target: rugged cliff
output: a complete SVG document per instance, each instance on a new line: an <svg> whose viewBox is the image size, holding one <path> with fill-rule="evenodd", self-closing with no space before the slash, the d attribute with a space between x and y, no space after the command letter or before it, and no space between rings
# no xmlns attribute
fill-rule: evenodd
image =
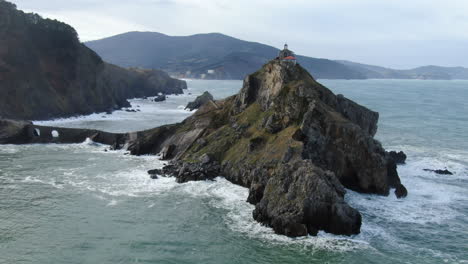
<svg viewBox="0 0 468 264"><path fill-rule="evenodd" d="M74 29L68 25L54 20L44 19L35 14L27 14L16 9L15 5L5 1L0 0L0 117L19 119L44 119L113 110L128 105L127 99L142 96L153 96L159 93L182 93L182 89L186 87L185 82L170 78L167 74L161 71L151 70L124 69L110 64L104 63L99 56L80 42Z"/></svg>
<svg viewBox="0 0 468 264"><path fill-rule="evenodd" d="M377 130L378 114L341 96L337 96L314 80L311 75L300 66L273 60L252 75L247 76L239 94L220 101L211 101L200 108L197 112L182 123L141 132L130 142L129 149L134 154L161 154L163 158L172 160L172 164L163 169L160 173L176 176L179 182L208 179L222 175L232 182L250 188L248 201L257 206L252 215L256 220L274 228L277 233L295 236L314 234L321 230L337 234L355 234L360 232L361 217L358 211L352 208L344 201L345 187L360 192L388 195L391 188L396 188L396 195L401 197L406 195L406 189L400 182L394 161L390 159L380 143L372 138Z"/></svg>
<svg viewBox="0 0 468 264"><path fill-rule="evenodd" d="M239 94L217 101L210 100L192 115L181 123L159 127L154 129L126 134L113 134L96 131L41 127L30 124L7 121L0 122L0 143L56 142L61 143L79 142L89 137L96 141L112 145L116 148L128 147L133 155L160 154L162 159L171 160L171 164L160 170L151 172L175 176L178 182L212 179L221 175L230 181L250 189L248 201L256 206L252 216L258 221L272 227L277 233L292 236L315 235L320 229L331 233L348 235L360 233L361 214L345 202L344 198L347 188L360 192L388 195L391 188L395 188L395 195L403 198L407 193L398 176L394 157L386 152L373 137L377 130L378 114L339 95L335 95L329 90L315 81L312 76L299 65L273 60L254 73L246 77L242 88ZM61 136L53 138L53 130Z"/></svg>

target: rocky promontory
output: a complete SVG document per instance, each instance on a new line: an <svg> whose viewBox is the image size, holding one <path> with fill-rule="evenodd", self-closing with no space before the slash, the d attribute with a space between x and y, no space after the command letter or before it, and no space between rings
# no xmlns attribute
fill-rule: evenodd
<svg viewBox="0 0 468 264"><path fill-rule="evenodd" d="M199 108L206 103L207 103L214 100L213 96L207 91L205 91L202 95L198 96L194 101L188 103L185 109L189 109L191 111Z"/></svg>
<svg viewBox="0 0 468 264"><path fill-rule="evenodd" d="M80 42L77 33L71 26L55 20L45 19L36 14L25 13L17 9L15 5L4 0L0 0L0 118L37 120L88 114L95 112L107 112L124 107L130 106L127 99L146 96L155 96L160 93L167 94L180 94L186 86L185 81L174 79L164 72L158 70L126 69L103 62L99 56Z"/></svg>
<svg viewBox="0 0 468 264"><path fill-rule="evenodd" d="M163 159L171 160L171 164L159 172L175 176L178 182L211 179L220 175L232 182L250 188L248 201L256 206L253 216L256 220L271 227L278 233L290 236L314 235L320 230L336 234L356 234L360 232L361 216L359 212L348 205L344 199L345 187L358 192L387 195L393 187L398 197L404 197L407 193L398 176L395 162L373 137L377 130L378 114L340 95L336 96L328 89L320 84L301 66L273 60L256 72L245 78L243 87L239 94L204 105L193 115L181 123L138 133L137 139L129 143L129 149L134 155L151 154L162 154Z"/></svg>
<svg viewBox="0 0 468 264"><path fill-rule="evenodd" d="M150 130L120 135L94 131L81 132L71 131L62 132L80 134L80 139L91 134L98 142L109 141L117 148L126 146L133 155L159 154L162 159L170 161L169 165L159 170L150 171L152 175L164 174L176 177L178 182L213 179L218 176L223 176L233 183L249 188L248 202L254 204L253 218L274 229L276 233L292 236L316 235L320 230L335 234L352 235L360 232L361 214L345 202L346 188L359 192L388 195L393 187L398 198L406 196L407 192L398 175L395 161L373 137L377 130L378 114L340 95L335 95L328 89L320 84L300 65L285 62L275 59L264 65L261 69L245 78L243 87L237 95L203 105L191 116L181 123L159 127ZM34 125L24 125L28 140L40 140L34 133Z"/></svg>

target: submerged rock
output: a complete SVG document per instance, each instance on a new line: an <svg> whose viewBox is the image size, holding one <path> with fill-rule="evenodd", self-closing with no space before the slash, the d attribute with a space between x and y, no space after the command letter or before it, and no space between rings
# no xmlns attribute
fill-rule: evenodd
<svg viewBox="0 0 468 264"><path fill-rule="evenodd" d="M153 169L155 170L149 170L148 173L149 174L151 179L158 179L158 175L162 174L160 173L162 172L158 169Z"/></svg>
<svg viewBox="0 0 468 264"><path fill-rule="evenodd" d="M408 194L408 192L405 186L401 184L400 184L396 186L395 190L395 194L397 198L403 198L407 196Z"/></svg>
<svg viewBox="0 0 468 264"><path fill-rule="evenodd" d="M452 175L454 174L450 171L446 169L443 170L439 169L434 170L432 169L422 169L425 171L433 172L437 174L444 175Z"/></svg>
<svg viewBox="0 0 468 264"><path fill-rule="evenodd" d="M161 102L166 100L166 95L162 94L164 95L159 95L154 98L153 101L156 102Z"/></svg>
<svg viewBox="0 0 468 264"><path fill-rule="evenodd" d="M203 105L210 101L212 101L214 100L212 95L207 91L205 91L202 95L198 96L194 101L188 103L185 109L189 109L191 111L199 108Z"/></svg>

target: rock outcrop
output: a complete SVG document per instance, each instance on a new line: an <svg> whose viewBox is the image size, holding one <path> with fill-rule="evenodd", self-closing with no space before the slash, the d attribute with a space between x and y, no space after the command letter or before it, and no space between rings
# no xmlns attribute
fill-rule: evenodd
<svg viewBox="0 0 468 264"><path fill-rule="evenodd" d="M395 194L399 197L406 197L407 191L400 181L396 168L396 163L373 137L377 128L378 114L343 97L334 95L331 91L314 80L312 76L299 65L273 60L254 73L246 77L239 94L201 106L192 116L180 123L124 135L109 135L105 138L113 138L118 146L126 144L133 155L160 154L163 159L172 161L163 169L150 172L155 176L163 174L176 177L178 182L198 180L209 180L221 175L236 184L250 188L247 201L255 205L253 216L256 220L274 229L277 233L292 236L314 235L321 230L335 234L352 235L360 232L361 216L357 210L349 206L344 199L347 188L364 193L388 195L391 188L395 188ZM13 127L11 131L19 130Z"/></svg>
<svg viewBox="0 0 468 264"><path fill-rule="evenodd" d="M446 169L434 169L436 170L432 169L423 169L424 171L433 172L437 174L444 175L452 175L454 174L450 171Z"/></svg>
<svg viewBox="0 0 468 264"><path fill-rule="evenodd" d="M407 156L406 155L403 151L395 152L397 151L389 151L391 152L387 152L389 158L393 160L396 164L405 164Z"/></svg>
<svg viewBox="0 0 468 264"><path fill-rule="evenodd" d="M3 0L0 0L0 118L37 120L85 114L96 112L106 112L129 106L127 99L145 96L154 96L160 93L182 93L182 89L186 88L186 82L171 78L167 73L157 70L126 69L103 62L99 56L80 42L74 29L70 26L55 20L45 19L36 14L27 14L16 9L15 5Z"/></svg>
<svg viewBox="0 0 468 264"><path fill-rule="evenodd" d="M205 91L202 95L198 96L194 101L188 103L185 109L189 109L191 111L199 108L203 105L209 102L214 100L213 96L207 91Z"/></svg>
<svg viewBox="0 0 468 264"><path fill-rule="evenodd" d="M156 102L162 102L166 100L166 98L167 100L166 95L159 95L157 96L151 101Z"/></svg>
<svg viewBox="0 0 468 264"><path fill-rule="evenodd" d="M318 230L347 235L359 233L361 221L361 214L344 202L345 188L365 193L388 195L391 188L395 188L397 197L406 197L407 191L400 181L394 161L389 158L379 142L372 138L377 130L378 114L341 96L337 96L314 80L302 67L273 60L254 74L247 76L239 94L204 105L192 116L181 123L138 133L138 139L129 145L129 150L134 154L158 154L168 146L172 146L171 157L173 163L159 173L175 176L179 182L211 179L221 174L231 182L250 188L248 201L256 206L253 216L258 221L272 227L277 233L293 236L316 234Z"/></svg>

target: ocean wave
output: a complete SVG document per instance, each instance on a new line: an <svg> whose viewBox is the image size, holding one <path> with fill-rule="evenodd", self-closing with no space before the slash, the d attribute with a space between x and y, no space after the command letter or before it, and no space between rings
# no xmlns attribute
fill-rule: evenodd
<svg viewBox="0 0 468 264"><path fill-rule="evenodd" d="M466 180L463 173L467 169L463 164L453 161L453 157L442 156L442 159L420 155L410 155L407 164L398 168L401 179L410 192L406 199L397 199L392 193L388 197L364 194L348 191L346 198L350 205L359 210L363 216L363 223L360 234L353 237L337 236L321 232L315 237L290 238L275 234L271 228L261 225L252 218L253 205L247 203L248 189L231 183L222 177L212 181L191 182L182 184L176 183L175 178L161 177L156 180L151 180L146 170L162 167L166 163L153 156L138 156L125 155L125 150L104 152L105 146L87 140L79 144L57 145L28 145L11 147L21 152L38 155L45 152L53 153L51 157L68 155L77 162L72 168L62 167L54 168L47 173L39 171L37 175L24 177L23 183L45 184L68 191L74 191L95 197L103 202L104 206L117 208L122 205L124 200L139 198L152 198L164 195L180 194L208 200L208 206L224 211L222 218L225 224L231 231L239 233L251 239L257 239L271 244L288 245L297 245L311 251L322 250L341 252L365 249L377 250L374 245L375 241L383 241L393 248L402 248L406 250L414 250L411 245L403 243L391 226L400 224L429 226L445 224L465 215L458 210L468 199L466 192ZM456 175L439 175L421 170L429 166L445 166L454 171ZM156 205L152 203L147 208L151 208Z"/></svg>
<svg viewBox="0 0 468 264"><path fill-rule="evenodd" d="M255 206L246 202L248 194L248 189L231 183L224 178L219 177L212 181L208 181L190 182L182 184L179 189L184 192L194 197L201 198L210 198L209 206L227 211L224 218L226 224L232 231L241 233L253 239L259 239L263 241L276 244L301 245L309 250L316 249L344 252L364 248L371 248L369 244L365 241L348 237L332 235L321 231L317 236L309 236L297 238L291 238L281 235L275 234L272 228L264 226L253 219L252 214Z"/></svg>
<svg viewBox="0 0 468 264"><path fill-rule="evenodd" d="M346 198L350 205L371 217L381 218L396 223L410 223L423 225L432 224L441 224L453 219L463 214L452 206L467 198L466 189L462 187L452 184L445 177L451 177L446 175L441 176L430 172L423 171L422 168L430 164L434 164L436 161L431 159L418 162L410 162L406 165L399 167L398 171L403 184L405 185L409 193L407 197L403 199L397 199L393 193L386 197L377 195L361 194L348 190Z"/></svg>

